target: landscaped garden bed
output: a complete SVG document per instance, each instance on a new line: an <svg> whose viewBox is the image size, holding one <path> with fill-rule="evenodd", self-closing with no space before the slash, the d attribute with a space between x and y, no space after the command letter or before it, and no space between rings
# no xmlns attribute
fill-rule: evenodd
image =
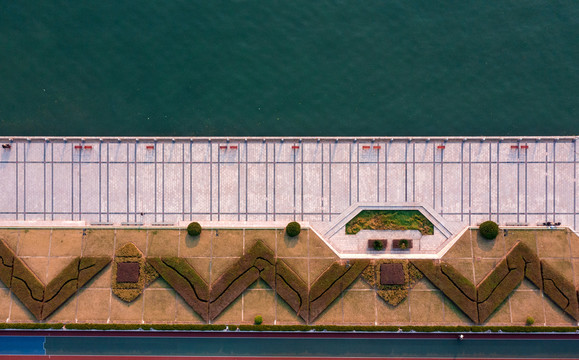
<svg viewBox="0 0 579 360"><path fill-rule="evenodd" d="M385 250L387 246L387 240L385 239L369 239L368 242L368 249L378 251Z"/></svg>
<svg viewBox="0 0 579 360"><path fill-rule="evenodd" d="M544 324L550 325L546 331L557 331L557 326L567 324L574 330L578 313L573 262L579 243L575 235L567 230L510 230L490 242L480 238L477 227L466 231L441 260L372 260L370 267L357 260L339 260L312 231L303 228L297 241L287 238L284 228L276 230L237 229L225 230L206 229L197 237L188 236L186 230L145 229L141 230L88 229L86 239L79 230L55 230L53 235L45 230L0 230L0 277L6 288L0 287L0 316L8 320L0 328L57 327L63 322L69 328L218 330L222 329L303 331L322 329L341 331L395 331L400 328L422 331L445 331L447 325L463 324L464 331L505 330L534 331ZM111 286L116 293L128 291L129 301L110 296ZM156 275L155 266L163 279L151 283L143 275ZM108 263L115 252L114 263L93 280L88 281ZM263 317L262 325L252 325L257 314ZM471 326L474 324L499 324L501 327ZM423 324L439 324L445 326L424 328ZM71 239L63 246L58 238ZM404 284L400 276L400 264L404 272ZM429 281L419 279L424 273Z"/></svg>
<svg viewBox="0 0 579 360"><path fill-rule="evenodd" d="M422 235L432 235L434 232L433 224L418 210L363 210L346 224L346 234L355 234L362 230L416 230L420 231Z"/></svg>

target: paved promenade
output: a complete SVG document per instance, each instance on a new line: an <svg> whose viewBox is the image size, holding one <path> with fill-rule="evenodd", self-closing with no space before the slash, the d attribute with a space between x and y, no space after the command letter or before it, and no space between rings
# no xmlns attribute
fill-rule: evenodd
<svg viewBox="0 0 579 360"><path fill-rule="evenodd" d="M501 224L535 224L545 221L559 222L577 229L577 179L579 175L576 137L534 138L316 138L157 138L15 138L0 138L0 142L11 145L11 149L0 149L0 174L2 181L0 196L0 220L84 220L94 223L174 223L180 220L233 221L330 221L356 202L389 203L425 203L449 221L473 225L490 218Z"/></svg>

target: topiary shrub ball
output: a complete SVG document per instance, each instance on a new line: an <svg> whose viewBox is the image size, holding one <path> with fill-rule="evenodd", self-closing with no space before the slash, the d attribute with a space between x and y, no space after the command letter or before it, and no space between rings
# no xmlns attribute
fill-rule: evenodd
<svg viewBox="0 0 579 360"><path fill-rule="evenodd" d="M498 225L494 222L489 220L482 223L479 228L480 234L485 238L491 240L496 238L498 234L499 230Z"/></svg>
<svg viewBox="0 0 579 360"><path fill-rule="evenodd" d="M293 237L298 236L301 231L301 227L299 223L297 222L290 222L286 227L286 232L288 236Z"/></svg>
<svg viewBox="0 0 579 360"><path fill-rule="evenodd" d="M261 325L263 321L263 320L262 316L258 315L257 315L254 320L255 325Z"/></svg>
<svg viewBox="0 0 579 360"><path fill-rule="evenodd" d="M530 316L528 317L527 317L526 321L526 325L528 325L529 326L534 324L534 318Z"/></svg>
<svg viewBox="0 0 579 360"><path fill-rule="evenodd" d="M201 225L197 222L193 222L189 224L187 228L187 231L190 236L197 236L201 234L202 229Z"/></svg>

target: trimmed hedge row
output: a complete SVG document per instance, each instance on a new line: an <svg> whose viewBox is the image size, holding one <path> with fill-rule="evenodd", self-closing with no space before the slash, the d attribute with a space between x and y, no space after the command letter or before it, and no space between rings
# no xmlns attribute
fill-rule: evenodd
<svg viewBox="0 0 579 360"><path fill-rule="evenodd" d="M169 257L171 258L148 258L147 261L160 275L184 300L198 315L206 321L209 321L209 287L207 284L184 258Z"/></svg>
<svg viewBox="0 0 579 360"><path fill-rule="evenodd" d="M528 246L521 242L519 242L509 251L506 257L509 268L519 268L524 270L524 276L540 289L542 289L541 263L538 257Z"/></svg>
<svg viewBox="0 0 579 360"><path fill-rule="evenodd" d="M41 319L45 319L69 298L77 292L78 288L79 268L80 262L79 258L76 258L68 264L57 276L50 281L46 287L44 297L44 304L42 311Z"/></svg>
<svg viewBox="0 0 579 360"><path fill-rule="evenodd" d="M87 257L83 258L76 258L63 269L56 277L51 280L45 288L41 320L45 319L49 316L78 291L83 286L89 281L105 267L110 263L111 259L104 257Z"/></svg>
<svg viewBox="0 0 579 360"><path fill-rule="evenodd" d="M88 258L75 258L54 278L45 286L27 266L19 258L13 257L13 272L10 284L10 288L12 292L38 320L43 320L48 317L72 296L76 294L79 288L83 286L106 266L110 263L110 259L102 257Z"/></svg>
<svg viewBox="0 0 579 360"><path fill-rule="evenodd" d="M494 271L490 274L479 284L477 301L478 303L479 323L483 323L504 301L521 282L524 278L524 272L521 268L509 269L507 264L507 260L503 259L499 264L497 268L501 269L501 275L506 267L506 274L500 279L496 276L489 276L498 273Z"/></svg>
<svg viewBox="0 0 579 360"><path fill-rule="evenodd" d="M504 301L523 280L525 276L539 288L543 288L541 282L540 263L538 258L529 247L519 241L511 249L503 259L499 263L481 282L477 288L477 297L479 317L479 323L483 323Z"/></svg>
<svg viewBox="0 0 579 360"><path fill-rule="evenodd" d="M267 283L275 289L273 273L274 272L275 254L261 241L257 241L255 245L231 267L218 279L211 286L209 301L209 319L213 320L254 282L262 276Z"/></svg>
<svg viewBox="0 0 579 360"><path fill-rule="evenodd" d="M11 284L11 291L28 309L38 320L42 319L42 309L45 286L30 269L18 258L14 258L13 274Z"/></svg>
<svg viewBox="0 0 579 360"><path fill-rule="evenodd" d="M552 327L544 326L423 326L350 326L328 325L227 325L201 324L104 324L82 323L0 323L0 329L11 329L15 330L22 329L61 329L65 328L69 330L141 330L192 331L281 331L307 332L316 331L349 332L353 331L362 332L446 332L465 333L472 332L476 333L481 332L555 332L575 333L579 331L579 327L572 327L556 326Z"/></svg>
<svg viewBox="0 0 579 360"><path fill-rule="evenodd" d="M549 265L545 261L541 261L541 265L543 280L543 289L544 293L568 314L576 320L579 320L579 305L576 290L572 282L571 282L555 270Z"/></svg>
<svg viewBox="0 0 579 360"><path fill-rule="evenodd" d="M308 319L308 288L306 283L290 268L281 260L277 260L276 267L276 274L275 289L277 294L295 311L297 315L303 318L307 323Z"/></svg>
<svg viewBox="0 0 579 360"><path fill-rule="evenodd" d="M521 282L526 277L539 288L567 313L575 319L579 321L579 312L578 297L575 288L571 282L544 262L539 260L536 254L525 244L517 242L507 254L476 287L450 265L443 262L438 266L433 260L415 260L411 262L438 288L451 300L475 323L483 323L504 301Z"/></svg>
<svg viewBox="0 0 579 360"><path fill-rule="evenodd" d="M476 290L473 284L450 265L445 263L438 265L432 260L413 260L412 264L422 272L424 276L445 294L460 309L474 322L478 323L478 314L476 300Z"/></svg>
<svg viewBox="0 0 579 360"><path fill-rule="evenodd" d="M7 287L11 287L11 282L13 266L15 255L13 251L5 244L3 240L0 240L0 281Z"/></svg>
<svg viewBox="0 0 579 360"><path fill-rule="evenodd" d="M331 265L316 281L310 288L309 299L310 306L309 313L309 322L313 321L349 286L353 283L369 264L370 260L353 260L349 267L343 266L336 262Z"/></svg>

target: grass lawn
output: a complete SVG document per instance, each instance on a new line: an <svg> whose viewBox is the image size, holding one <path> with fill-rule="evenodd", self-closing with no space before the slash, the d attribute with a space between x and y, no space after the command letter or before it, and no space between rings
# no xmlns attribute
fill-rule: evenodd
<svg viewBox="0 0 579 360"><path fill-rule="evenodd" d="M142 321L143 313L143 296L139 296L133 301L129 303L123 301L115 296L111 296L111 312L110 319L112 323L137 323Z"/></svg>
<svg viewBox="0 0 579 360"><path fill-rule="evenodd" d="M49 252L51 234L51 230L40 229L36 230L24 230L20 232L18 247L18 256L48 256Z"/></svg>
<svg viewBox="0 0 579 360"><path fill-rule="evenodd" d="M244 241L243 236L243 230L230 230L221 229L215 231L212 240L212 257L239 257L243 255L243 245Z"/></svg>
<svg viewBox="0 0 579 360"><path fill-rule="evenodd" d="M148 239L148 243L147 256L177 256L178 254L179 230L149 230Z"/></svg>
<svg viewBox="0 0 579 360"><path fill-rule="evenodd" d="M347 324L374 325L376 319L375 308L375 299L376 295L373 290L349 290L344 293L343 300L344 323Z"/></svg>
<svg viewBox="0 0 579 360"><path fill-rule="evenodd" d="M444 296L438 291L410 291L409 296L410 306L411 322L414 324L425 324L440 323L444 321Z"/></svg>
<svg viewBox="0 0 579 360"><path fill-rule="evenodd" d="M253 324L256 315L261 315L263 319L263 324L273 324L275 319L275 294L273 290L269 289L254 289L250 290L246 290L243 294L243 322L246 323Z"/></svg>
<svg viewBox="0 0 579 360"><path fill-rule="evenodd" d="M174 290L164 289L146 289L144 292L144 309L143 320L146 322L155 323L174 322L176 311L175 307L176 303L175 299L176 295Z"/></svg>
<svg viewBox="0 0 579 360"><path fill-rule="evenodd" d="M524 325L528 316L532 316L537 325L544 325L545 319L543 308L543 303L541 300L541 293L539 290L533 291L528 291L526 290L520 291L519 290L512 293L510 301L511 301L511 305L512 321L513 325Z"/></svg>
<svg viewBox="0 0 579 360"><path fill-rule="evenodd" d="M109 316L110 301L111 299L110 289L84 289L78 293L78 308L76 316L79 322L99 322L106 321Z"/></svg>
<svg viewBox="0 0 579 360"><path fill-rule="evenodd" d="M388 304L381 298L377 297L375 300L376 303L377 319L379 325L407 325L410 321L410 310L409 306L410 302L406 299L404 300L395 307Z"/></svg>
<svg viewBox="0 0 579 360"><path fill-rule="evenodd" d="M83 256L111 256L114 254L114 250L115 230L98 229L98 230L89 229L83 245Z"/></svg>
<svg viewBox="0 0 579 360"><path fill-rule="evenodd" d="M537 230L538 255L542 258L547 257L570 257L569 243L567 239L567 232L564 230Z"/></svg>
<svg viewBox="0 0 579 360"><path fill-rule="evenodd" d="M80 256L81 252L81 247L83 240L83 229L54 229L52 232L52 237L50 247L51 247L50 252L51 256Z"/></svg>
<svg viewBox="0 0 579 360"><path fill-rule="evenodd" d="M447 252L443 257L444 260L455 258L465 258L472 259L472 244L471 242L472 230L468 230L463 234Z"/></svg>
<svg viewBox="0 0 579 360"><path fill-rule="evenodd" d="M346 234L355 234L362 230L418 230L424 235L433 235L433 225L420 211L414 210L363 210L346 224Z"/></svg>

